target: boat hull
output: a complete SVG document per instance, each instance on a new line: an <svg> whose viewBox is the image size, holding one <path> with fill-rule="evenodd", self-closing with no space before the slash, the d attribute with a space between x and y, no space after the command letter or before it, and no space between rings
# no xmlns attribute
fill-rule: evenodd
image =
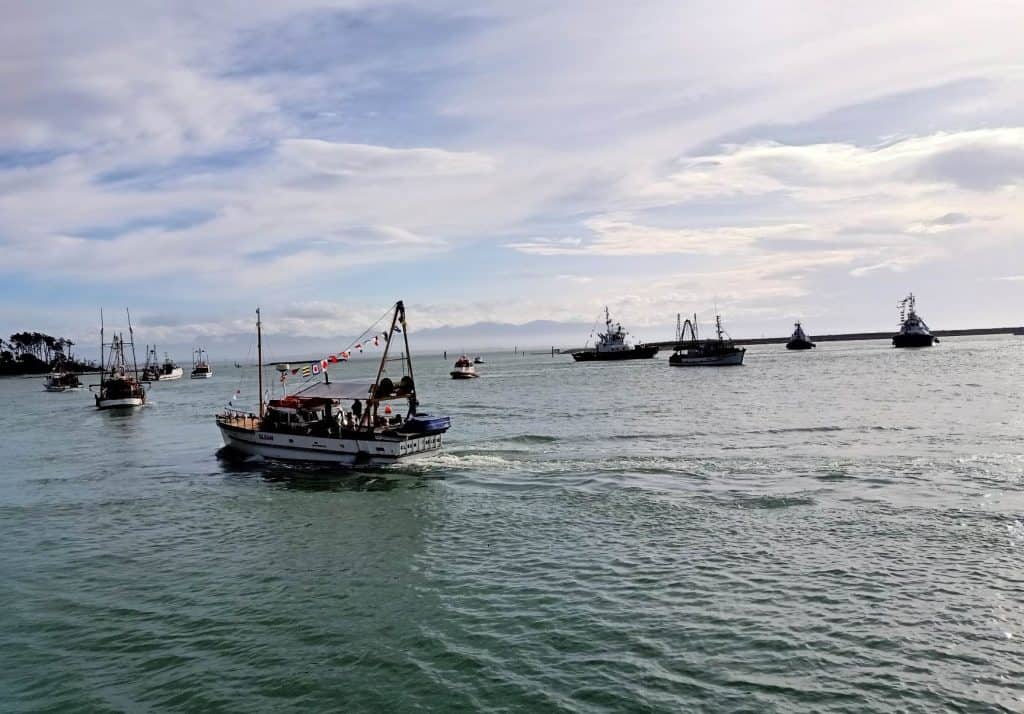
<svg viewBox="0 0 1024 714"><path fill-rule="evenodd" d="M162 373L158 376L156 381L168 381L180 379L183 377L183 368L177 368L168 373Z"/></svg>
<svg viewBox="0 0 1024 714"><path fill-rule="evenodd" d="M479 377L478 373L472 372L452 371L450 374L452 378L457 380L474 379Z"/></svg>
<svg viewBox="0 0 1024 714"><path fill-rule="evenodd" d="M52 392L78 391L82 388L79 386L75 387L65 386L44 386L45 391Z"/></svg>
<svg viewBox="0 0 1024 714"><path fill-rule="evenodd" d="M191 379L205 379L212 378L213 374L212 372L205 372L201 373L192 373L190 376Z"/></svg>
<svg viewBox="0 0 1024 714"><path fill-rule="evenodd" d="M657 353L659 348L655 346L641 346L639 345L630 350L608 351L602 352L594 349L578 352L572 354L574 360L578 362L601 361L620 361L640 359L652 359Z"/></svg>
<svg viewBox="0 0 1024 714"><path fill-rule="evenodd" d="M809 350L815 348L815 344L807 340L790 340L786 345L786 350Z"/></svg>
<svg viewBox="0 0 1024 714"><path fill-rule="evenodd" d="M928 334L898 334L892 337L893 347L900 348L930 347L934 345L937 341L934 335Z"/></svg>
<svg viewBox="0 0 1024 714"><path fill-rule="evenodd" d="M722 355L698 356L689 356L674 354L670 357L669 362L670 366L691 367L714 366L738 366L742 365L745 354L745 350L735 352Z"/></svg>
<svg viewBox="0 0 1024 714"><path fill-rule="evenodd" d="M443 433L408 435L404 438L383 440L369 439L336 438L265 432L218 422L225 446L238 453L248 456L257 456L278 461L347 465L386 466L441 450L443 443Z"/></svg>
<svg viewBox="0 0 1024 714"><path fill-rule="evenodd" d="M144 399L139 397L132 397L116 399L101 399L96 397L96 407L99 409L120 409L140 407L144 405Z"/></svg>

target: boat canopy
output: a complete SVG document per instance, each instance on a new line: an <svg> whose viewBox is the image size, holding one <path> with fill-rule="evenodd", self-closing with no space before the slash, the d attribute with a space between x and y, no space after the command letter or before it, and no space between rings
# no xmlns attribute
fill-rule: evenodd
<svg viewBox="0 0 1024 714"><path fill-rule="evenodd" d="M294 396L302 398L317 397L340 400L344 399L363 400L370 397L373 384L371 379L360 379L325 382L317 382L295 392Z"/></svg>

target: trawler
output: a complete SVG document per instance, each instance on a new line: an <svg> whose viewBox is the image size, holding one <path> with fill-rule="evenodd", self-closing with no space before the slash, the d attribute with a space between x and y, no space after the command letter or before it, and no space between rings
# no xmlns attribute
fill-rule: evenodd
<svg viewBox="0 0 1024 714"><path fill-rule="evenodd" d="M929 347L940 341L933 335L924 321L916 312L916 303L915 296L911 293L899 303L901 330L892 338L893 346L897 348L916 347Z"/></svg>
<svg viewBox="0 0 1024 714"><path fill-rule="evenodd" d="M480 375L476 371L474 364L466 355L462 355L454 364L454 369L450 372L450 376L454 379L471 379L476 378Z"/></svg>
<svg viewBox="0 0 1024 714"><path fill-rule="evenodd" d="M786 344L786 349L791 350L807 350L815 348L815 343L810 340L805 333L799 321L795 323L795 329L790 338Z"/></svg>
<svg viewBox="0 0 1024 714"><path fill-rule="evenodd" d="M576 362L592 361L614 361L653 358L659 349L656 345L631 345L627 339L627 334L620 323L613 323L606 305L605 310L605 320L606 332L598 334L598 341L593 348L578 350L571 354Z"/></svg>
<svg viewBox="0 0 1024 714"><path fill-rule="evenodd" d="M383 338L383 353L374 378L331 381L325 368L317 370L321 376L291 394L264 402L261 320L257 309L257 345L259 392L258 413L252 414L229 408L215 418L227 449L245 455L284 461L375 466L391 464L440 450L444 434L450 427L450 417L420 413L409 345L404 303L399 301L395 304L389 328ZM406 348L399 358L390 358L392 343L399 334ZM407 404L406 414L393 413L392 404Z"/></svg>
<svg viewBox="0 0 1024 714"><path fill-rule="evenodd" d="M725 366L742 365L746 348L736 347L722 327L720 316L716 314L716 329L717 339L700 340L698 332L696 315L681 324L677 314L676 344L674 353L669 357L669 364L673 366Z"/></svg>
<svg viewBox="0 0 1024 714"><path fill-rule="evenodd" d="M165 352L165 357L162 363L159 362L155 344L152 348L147 347L147 358L143 369L142 376L143 381L167 381L179 379L183 377L183 368L179 367Z"/></svg>
<svg viewBox="0 0 1024 714"><path fill-rule="evenodd" d="M81 388L81 382L76 374L68 372L55 372L48 374L44 382L44 390L51 392L60 392L76 390Z"/></svg>
<svg viewBox="0 0 1024 714"><path fill-rule="evenodd" d="M201 348L194 351L193 358L193 368L189 378L193 379L212 378L213 372L209 364L208 353Z"/></svg>
<svg viewBox="0 0 1024 714"><path fill-rule="evenodd" d="M138 370L134 351L133 332L128 314L129 341L125 341L121 333L114 334L110 343L105 343L103 321L101 312L101 354L109 348L106 361L102 366L100 385L90 385L90 391L94 386L99 388L99 392L94 394L97 409L130 408L144 406L146 399L145 389L138 378ZM126 356L126 346L132 349L132 367L128 368Z"/></svg>

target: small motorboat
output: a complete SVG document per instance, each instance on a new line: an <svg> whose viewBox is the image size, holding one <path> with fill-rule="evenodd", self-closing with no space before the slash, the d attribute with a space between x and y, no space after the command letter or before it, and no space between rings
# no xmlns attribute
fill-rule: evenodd
<svg viewBox="0 0 1024 714"><path fill-rule="evenodd" d="M807 350L815 348L815 344L807 336L803 330L800 322L795 322L795 329L786 345L786 349L791 350Z"/></svg>
<svg viewBox="0 0 1024 714"><path fill-rule="evenodd" d="M716 315L716 339L699 340L696 315L694 315L693 320L687 319L681 327L677 327L677 342L674 353L669 357L669 364L673 366L735 366L742 365L745 353L745 348L735 346L732 340L722 328L720 316ZM686 339L688 330L690 339Z"/></svg>
<svg viewBox="0 0 1024 714"><path fill-rule="evenodd" d="M46 376L44 384L44 390L51 392L62 392L80 389L82 385L77 375L67 372L54 372Z"/></svg>
<svg viewBox="0 0 1024 714"><path fill-rule="evenodd" d="M455 362L454 369L449 373L453 379L473 379L479 376L473 364L466 355L463 355Z"/></svg>
<svg viewBox="0 0 1024 714"><path fill-rule="evenodd" d="M479 355L474 358L473 363L476 365L480 364L484 364L484 361L481 356L480 357Z"/></svg>

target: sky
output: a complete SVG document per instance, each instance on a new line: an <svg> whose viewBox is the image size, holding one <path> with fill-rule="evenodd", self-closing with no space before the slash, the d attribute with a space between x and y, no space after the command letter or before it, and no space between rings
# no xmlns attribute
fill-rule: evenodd
<svg viewBox="0 0 1024 714"><path fill-rule="evenodd" d="M100 306L118 316L130 306L139 342L238 347L251 341L255 306L262 306L267 339L296 348L361 332L398 298L406 300L412 330L545 320L566 324L565 344L581 345L604 304L640 339L668 339L678 311L710 322L717 307L733 336L785 335L797 318L813 333L895 329L898 300L913 290L922 316L936 329L1024 324L1024 44L1024 2L638 2L367 2L202 0L198 2L0 0L0 334L33 329L94 343ZM489 325L458 332L463 343L497 346L501 335Z"/></svg>

